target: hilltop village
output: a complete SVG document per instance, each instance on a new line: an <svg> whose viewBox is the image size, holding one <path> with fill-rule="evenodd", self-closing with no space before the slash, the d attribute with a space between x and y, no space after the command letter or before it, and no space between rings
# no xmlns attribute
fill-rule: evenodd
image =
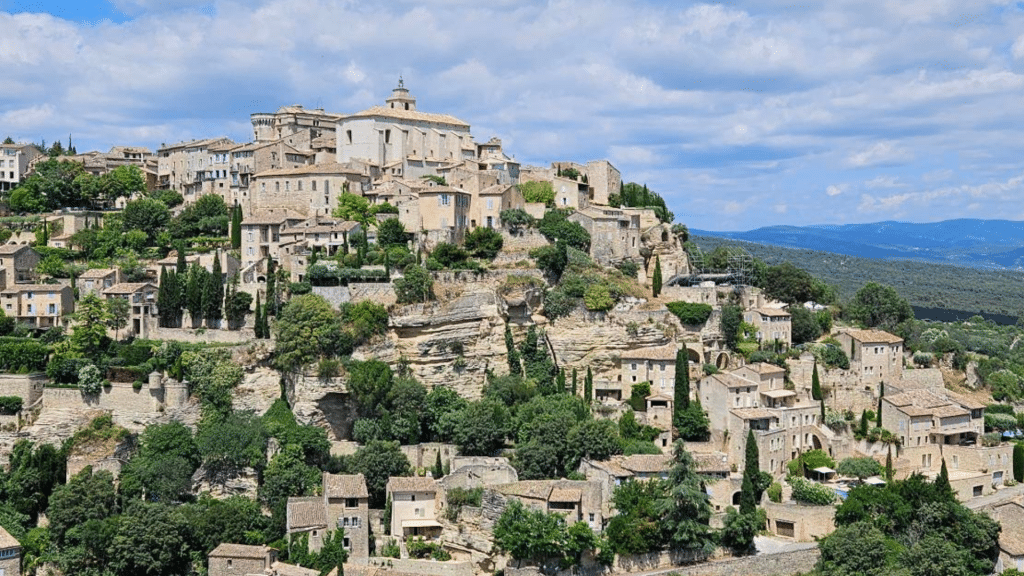
<svg viewBox="0 0 1024 576"><path fill-rule="evenodd" d="M607 160L521 166L496 137L478 143L465 120L421 110L401 81L382 105L349 115L293 106L251 116L253 140L244 144L217 137L147 148L118 145L105 153L9 142L0 146L0 189L6 214L0 221L0 454L6 465L0 521L0 574L322 574L505 575L629 573L666 567L688 574L781 574L828 569L837 552L808 545L837 530L836 506L856 491L903 481L938 485L950 501L985 510L1004 526L979 519L990 539L975 554L988 570L1023 566L1024 550L1013 527L1024 522L1015 479L1015 448L989 426L985 401L946 384L971 379L971 370L952 354L922 361L888 317L853 323L836 317L835 295L792 265L767 268L738 253L701 254L656 192L629 181ZM769 536L776 553L754 550L758 534Z"/></svg>

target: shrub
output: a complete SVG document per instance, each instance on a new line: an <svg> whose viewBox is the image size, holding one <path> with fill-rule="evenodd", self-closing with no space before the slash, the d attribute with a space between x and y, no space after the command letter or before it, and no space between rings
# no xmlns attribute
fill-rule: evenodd
<svg viewBox="0 0 1024 576"><path fill-rule="evenodd" d="M626 260L614 266L625 276L631 278L636 279L640 266L635 262Z"/></svg>
<svg viewBox="0 0 1024 576"><path fill-rule="evenodd" d="M1016 429L1017 425L1017 420L1015 416L1010 414L992 413L986 413L984 417L985 428L1000 431Z"/></svg>
<svg viewBox="0 0 1024 576"><path fill-rule="evenodd" d="M792 496L795 501L807 504L823 506L833 504L836 498L836 494L834 490L830 488L798 476L794 476L787 479L793 489Z"/></svg>
<svg viewBox="0 0 1024 576"><path fill-rule="evenodd" d="M309 282L294 282L289 284L289 293L292 295L299 295L306 294L310 293L312 287Z"/></svg>
<svg viewBox="0 0 1024 576"><path fill-rule="evenodd" d="M849 369L849 358L844 350L840 346L829 343L821 347L815 349L820 361L828 368L834 368Z"/></svg>
<svg viewBox="0 0 1024 576"><path fill-rule="evenodd" d="M588 287L584 295L584 302L587 309L593 311L607 311L614 307L615 301L612 297L607 287L603 284L596 284Z"/></svg>
<svg viewBox="0 0 1024 576"><path fill-rule="evenodd" d="M494 229L483 227L478 227L466 235L464 243L465 248L473 257L491 260L496 256L503 246L503 238L500 232Z"/></svg>
<svg viewBox="0 0 1024 576"><path fill-rule="evenodd" d="M710 316L712 312L712 307L706 304L679 302L671 302L665 305L670 312L677 316L683 324L690 325L695 325L704 324Z"/></svg>
<svg viewBox="0 0 1024 576"><path fill-rule="evenodd" d="M580 304L580 300L569 295L565 291L559 287L545 292L544 301L544 315L551 320L568 315Z"/></svg>
<svg viewBox="0 0 1024 576"><path fill-rule="evenodd" d="M93 395L98 394L107 383L102 377L102 374L99 368L92 364L86 364L80 368L78 376L78 386L84 395Z"/></svg>
<svg viewBox="0 0 1024 576"><path fill-rule="evenodd" d="M21 397L13 396L0 396L0 415L14 415L21 411L23 404L23 400Z"/></svg>
<svg viewBox="0 0 1024 576"><path fill-rule="evenodd" d="M921 367L927 367L931 366L934 360L934 355L930 353L924 352L918 352L914 354L913 359L914 364Z"/></svg>
<svg viewBox="0 0 1024 576"><path fill-rule="evenodd" d="M317 377L322 380L325 380L339 376L341 371L341 362L336 359L330 359L327 358L319 360L317 368Z"/></svg>
<svg viewBox="0 0 1024 576"><path fill-rule="evenodd" d="M511 209L502 211L499 215L500 220L504 226L516 232L521 228L533 226L537 221L523 209Z"/></svg>
<svg viewBox="0 0 1024 576"><path fill-rule="evenodd" d="M400 558L401 556L401 551L400 547L395 539L389 537L385 542L381 550L381 557Z"/></svg>
<svg viewBox="0 0 1024 576"><path fill-rule="evenodd" d="M394 283L398 303L406 303L425 302L434 299L433 288L433 280L430 274L424 268L414 264L411 264L404 269L404 277L395 280Z"/></svg>
<svg viewBox="0 0 1024 576"><path fill-rule="evenodd" d="M766 491L769 498L772 502L779 503L782 501L782 492L783 492L781 484L778 482L773 482Z"/></svg>

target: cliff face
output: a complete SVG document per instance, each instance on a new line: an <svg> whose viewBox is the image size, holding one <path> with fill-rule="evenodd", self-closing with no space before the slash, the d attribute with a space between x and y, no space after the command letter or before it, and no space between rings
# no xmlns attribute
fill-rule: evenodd
<svg viewBox="0 0 1024 576"><path fill-rule="evenodd" d="M645 266L646 282L649 283L653 277L656 261L660 258L663 281L667 282L671 278L678 274L690 274L689 258L678 237L673 234L669 224L662 224L648 229L641 236L641 245L640 252L645 260Z"/></svg>

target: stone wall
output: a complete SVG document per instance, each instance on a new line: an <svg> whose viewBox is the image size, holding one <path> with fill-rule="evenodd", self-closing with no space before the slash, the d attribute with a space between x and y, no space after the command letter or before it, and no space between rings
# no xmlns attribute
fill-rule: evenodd
<svg viewBox="0 0 1024 576"><path fill-rule="evenodd" d="M836 510L835 506L815 506L800 504L792 501L788 502L776 503L766 499L762 504L767 514L770 531L778 535L790 537L799 542L812 542L835 531L834 515ZM793 534L790 536L780 531L779 522L792 524Z"/></svg>
<svg viewBox="0 0 1024 576"><path fill-rule="evenodd" d="M927 389L941 391L945 388L941 370L938 368L918 368L916 369L907 369L902 372L902 378L897 382L892 382L891 384L898 387L902 390ZM892 393L887 390L887 394Z"/></svg>
<svg viewBox="0 0 1024 576"><path fill-rule="evenodd" d="M438 451L441 455L442 465L447 464L451 469L453 459L458 451L458 447L452 444L434 443L420 443L422 444L400 446L401 450L409 460L411 466L415 468L424 468L430 471L435 464Z"/></svg>
<svg viewBox="0 0 1024 576"><path fill-rule="evenodd" d="M207 328L162 328L157 325L156 319L150 319L151 325L147 326L147 338L155 340L173 340L196 343L206 342L211 343L244 343L254 339L255 335L250 322L244 327L239 330L213 329Z"/></svg>
<svg viewBox="0 0 1024 576"><path fill-rule="evenodd" d="M641 572L659 574L673 574L681 576L786 576L812 571L821 554L816 546L808 548L775 554L719 559L700 563L685 565L686 559L676 553L666 552L617 558L613 569L609 571L599 566L589 566L557 572L557 576L595 576L613 573L626 573ZM541 569L533 566L518 568L507 566L505 570L506 576L542 576Z"/></svg>
<svg viewBox="0 0 1024 576"><path fill-rule="evenodd" d="M135 391L132 384L115 383L105 388L98 394L93 396L85 396L78 388L45 388L43 395L43 403L44 409L74 409L87 407L112 411L115 417L133 414L156 412L161 405L163 400L162 391L151 391L147 386Z"/></svg>
<svg viewBox="0 0 1024 576"><path fill-rule="evenodd" d="M49 380L44 373L34 373L32 374L0 374L0 396L14 396L22 398L24 407L32 406L42 396L44 384Z"/></svg>
<svg viewBox="0 0 1024 576"><path fill-rule="evenodd" d="M429 560L398 559L385 557L371 557L363 559L351 559L350 563L358 569L364 566L380 568L382 572L392 571L419 576L474 576L473 565L468 562L460 562L452 561L444 562ZM344 573L349 573L348 563L344 568Z"/></svg>

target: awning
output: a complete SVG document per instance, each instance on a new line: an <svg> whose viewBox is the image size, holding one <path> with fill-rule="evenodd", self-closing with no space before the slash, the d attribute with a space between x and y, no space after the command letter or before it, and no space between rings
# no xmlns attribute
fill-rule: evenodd
<svg viewBox="0 0 1024 576"><path fill-rule="evenodd" d="M874 476L866 479L863 481L867 484L874 485L878 486L887 484L884 480L876 476Z"/></svg>
<svg viewBox="0 0 1024 576"><path fill-rule="evenodd" d="M822 466L817 468L813 469L814 472L821 474L832 474L836 473L836 471L830 468Z"/></svg>
<svg viewBox="0 0 1024 576"><path fill-rule="evenodd" d="M788 397L796 395L795 391L782 389L784 390L771 390L760 392L764 395L771 398L781 398Z"/></svg>
<svg viewBox="0 0 1024 576"><path fill-rule="evenodd" d="M424 519L420 520L404 520L401 522L402 528L412 528L435 527L441 527L441 524L435 520L431 519Z"/></svg>

